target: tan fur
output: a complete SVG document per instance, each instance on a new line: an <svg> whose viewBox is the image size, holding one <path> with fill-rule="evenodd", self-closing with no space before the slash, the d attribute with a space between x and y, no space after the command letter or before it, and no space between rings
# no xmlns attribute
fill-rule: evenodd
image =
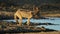
<svg viewBox="0 0 60 34"><path fill-rule="evenodd" d="M20 21L19 25L22 26L22 17L27 18L28 18L27 25L30 25L30 18L34 17L33 16L32 12L34 11L25 10L21 9L18 9L14 15L14 20L15 18L16 22L18 22L17 17L21 20ZM35 12L38 11L37 9L35 10L33 9ZM34 15L35 15L35 14L34 13Z"/></svg>
<svg viewBox="0 0 60 34"><path fill-rule="evenodd" d="M20 23L19 23L21 27L22 23L22 17L27 18L28 18L27 25L31 24L29 23L30 21L31 16L32 18L32 12L30 11L26 11L18 9L16 13L15 12L14 17L16 21L17 22L18 22L16 18L17 16L20 20Z"/></svg>

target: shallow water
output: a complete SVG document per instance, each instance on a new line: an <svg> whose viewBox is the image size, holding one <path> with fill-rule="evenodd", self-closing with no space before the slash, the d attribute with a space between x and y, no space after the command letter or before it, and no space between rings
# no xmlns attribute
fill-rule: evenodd
<svg viewBox="0 0 60 34"><path fill-rule="evenodd" d="M30 22L37 23L51 23L56 24L60 24L60 18L51 18L47 19L31 19ZM36 26L39 27L44 26L46 28L57 30L59 30L60 32L60 25L39 25L41 26ZM14 20L3 20L6 21L12 21L17 22ZM23 19L23 22L26 22L27 20L28 19ZM20 21L20 20L19 19L19 21Z"/></svg>

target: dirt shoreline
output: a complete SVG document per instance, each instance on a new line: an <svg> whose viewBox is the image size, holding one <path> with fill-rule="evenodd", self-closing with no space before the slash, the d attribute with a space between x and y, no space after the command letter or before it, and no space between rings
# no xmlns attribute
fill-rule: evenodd
<svg viewBox="0 0 60 34"><path fill-rule="evenodd" d="M3 33L6 34L60 34L60 31L56 32L56 31L52 32L34 32L22 33Z"/></svg>
<svg viewBox="0 0 60 34"><path fill-rule="evenodd" d="M16 33L19 34L60 34L60 30L59 32L39 32L27 33Z"/></svg>

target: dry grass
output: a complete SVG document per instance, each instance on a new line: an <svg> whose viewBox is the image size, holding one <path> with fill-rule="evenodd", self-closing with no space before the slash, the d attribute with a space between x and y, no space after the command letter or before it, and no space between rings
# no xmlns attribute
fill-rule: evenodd
<svg viewBox="0 0 60 34"><path fill-rule="evenodd" d="M0 15L9 16L13 16L14 12L12 12L0 11Z"/></svg>
<svg viewBox="0 0 60 34"><path fill-rule="evenodd" d="M60 14L42 14L43 16L48 17L60 17Z"/></svg>

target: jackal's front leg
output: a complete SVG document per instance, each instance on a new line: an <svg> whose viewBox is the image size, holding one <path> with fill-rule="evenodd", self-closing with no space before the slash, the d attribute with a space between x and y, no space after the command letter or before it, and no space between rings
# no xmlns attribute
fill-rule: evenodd
<svg viewBox="0 0 60 34"><path fill-rule="evenodd" d="M28 18L27 24L29 27L30 23L30 18Z"/></svg>
<svg viewBox="0 0 60 34"><path fill-rule="evenodd" d="M19 24L16 25L21 26L22 26L22 17L20 16L18 17L20 20Z"/></svg>

